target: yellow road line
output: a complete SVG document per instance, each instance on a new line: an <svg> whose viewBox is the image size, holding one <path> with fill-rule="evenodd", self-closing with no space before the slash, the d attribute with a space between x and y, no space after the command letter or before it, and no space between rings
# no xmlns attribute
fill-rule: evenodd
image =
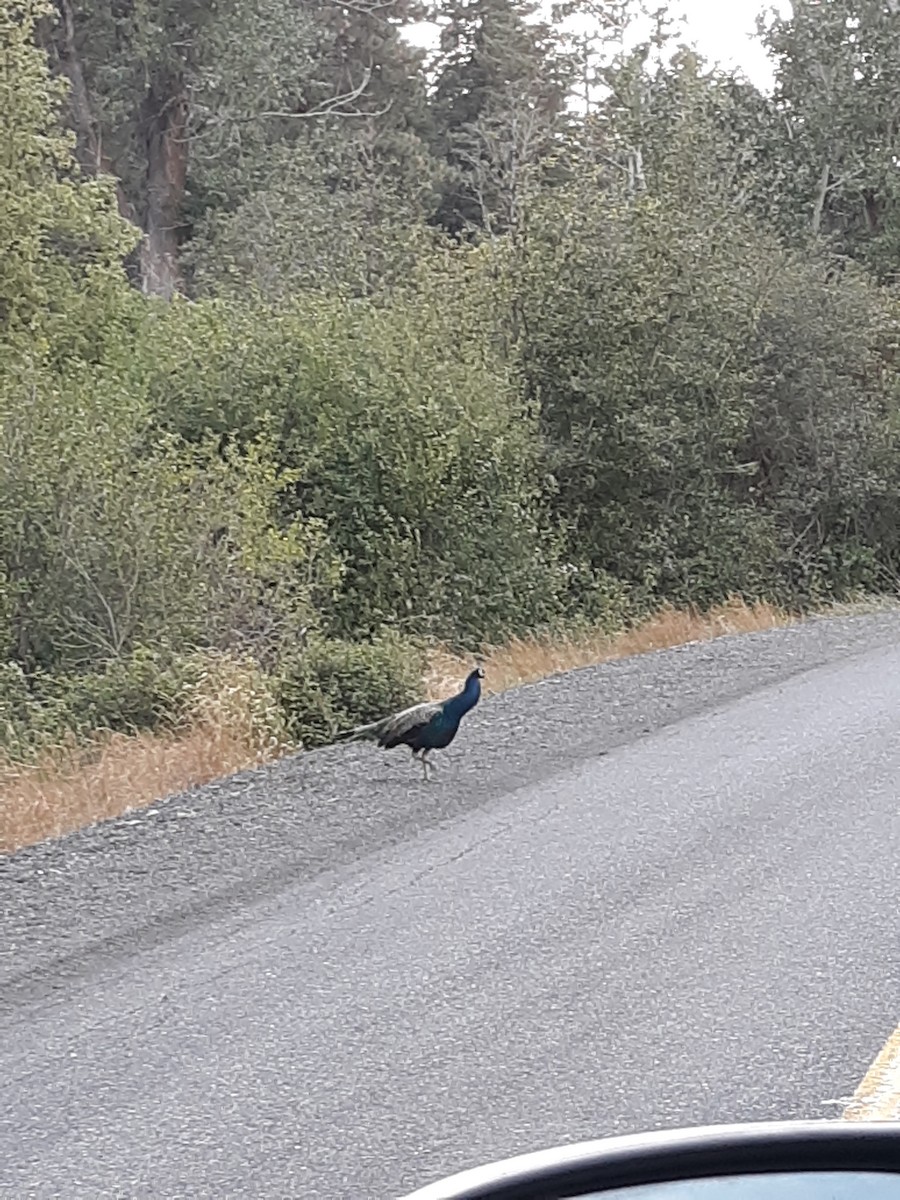
<svg viewBox="0 0 900 1200"><path fill-rule="evenodd" d="M844 1110L843 1118L849 1120L900 1120L900 1025L898 1025L872 1064Z"/></svg>

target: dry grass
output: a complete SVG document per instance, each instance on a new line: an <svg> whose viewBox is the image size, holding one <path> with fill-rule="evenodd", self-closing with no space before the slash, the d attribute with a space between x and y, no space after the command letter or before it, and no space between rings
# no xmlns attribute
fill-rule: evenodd
<svg viewBox="0 0 900 1200"><path fill-rule="evenodd" d="M0 854L8 852L150 804L169 795L218 779L250 766L278 757L286 747L282 739L261 737L260 730L273 728L265 709L266 698L241 665L227 664L216 672L192 704L193 719L182 732L135 735L108 734L87 747L56 747L31 766L0 762ZM493 693L573 668L681 644L784 625L792 619L787 613L765 604L748 605L737 599L706 612L666 609L617 636L594 632L567 639L534 638L516 639L502 647L485 647L486 692ZM428 697L441 697L456 688L470 667L470 661L438 649L432 656L425 684Z"/></svg>
<svg viewBox="0 0 900 1200"><path fill-rule="evenodd" d="M0 853L4 853L149 804L168 795L221 778L260 761L259 751L243 738L226 729L199 724L182 733L126 735L109 734L88 747L57 747L47 752L36 764L27 766L0 762Z"/></svg>
<svg viewBox="0 0 900 1200"><path fill-rule="evenodd" d="M251 660L227 655L207 655L191 685L184 691L181 727L176 731L134 734L104 733L87 745L68 744L49 747L35 763L27 765L0 759L0 853L6 853L149 804L160 799L278 757L289 748L282 717L263 675Z"/></svg>
<svg viewBox="0 0 900 1200"><path fill-rule="evenodd" d="M667 607L631 628L613 635L594 630L572 638L533 637L513 640L499 647L486 647L482 659L486 674L485 691L491 694L568 670L668 647L709 640L723 635L764 630L790 623L794 618L786 612L766 603L747 604L738 597L704 612L693 609L679 610ZM426 683L428 698L441 698L455 687L470 667L470 660L439 649L432 655Z"/></svg>

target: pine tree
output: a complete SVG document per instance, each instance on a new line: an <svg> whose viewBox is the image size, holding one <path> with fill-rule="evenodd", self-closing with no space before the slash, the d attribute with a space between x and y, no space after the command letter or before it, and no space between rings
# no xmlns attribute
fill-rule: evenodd
<svg viewBox="0 0 900 1200"><path fill-rule="evenodd" d="M552 146L565 117L576 61L553 25L537 20L538 5L526 0L452 0L440 13L441 39L432 99L437 151L447 164L447 173L435 220L454 236L478 228L495 234L517 227L522 203L533 170Z"/></svg>

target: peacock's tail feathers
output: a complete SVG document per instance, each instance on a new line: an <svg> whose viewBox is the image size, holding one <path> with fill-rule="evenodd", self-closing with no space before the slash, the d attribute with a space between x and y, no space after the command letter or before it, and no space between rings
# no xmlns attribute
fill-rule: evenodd
<svg viewBox="0 0 900 1200"><path fill-rule="evenodd" d="M335 735L335 741L376 740L380 735L381 729L384 723L383 719L367 724L359 726L349 730L343 731Z"/></svg>
<svg viewBox="0 0 900 1200"><path fill-rule="evenodd" d="M369 740L375 741L401 739L407 734L423 725L440 713L442 707L439 703L427 702L414 705L409 708L375 721L336 735L335 740L342 741Z"/></svg>

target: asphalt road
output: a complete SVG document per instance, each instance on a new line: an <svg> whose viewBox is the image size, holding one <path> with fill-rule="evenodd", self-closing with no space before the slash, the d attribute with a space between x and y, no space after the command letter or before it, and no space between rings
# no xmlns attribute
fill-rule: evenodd
<svg viewBox="0 0 900 1200"><path fill-rule="evenodd" d="M365 748L316 755L160 806L131 825L119 821L9 859L0 877L6 934L0 997L0 1195L36 1197L288 1197L387 1200L444 1172L555 1142L696 1122L835 1115L900 1017L900 619L887 614L668 652L571 676L484 703L431 790L415 782L416 771ZM178 840L180 884L168 874ZM255 856L273 838L267 862Z"/></svg>

